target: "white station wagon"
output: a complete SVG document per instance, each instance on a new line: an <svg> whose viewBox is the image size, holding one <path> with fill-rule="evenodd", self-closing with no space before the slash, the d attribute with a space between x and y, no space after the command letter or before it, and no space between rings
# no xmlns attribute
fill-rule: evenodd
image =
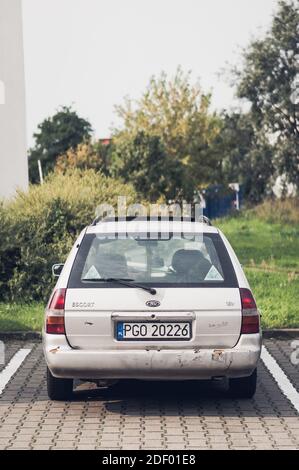
<svg viewBox="0 0 299 470"><path fill-rule="evenodd" d="M43 345L47 368L47 382L49 398L57 400L66 400L72 397L74 379L93 381L103 386L121 379L164 380L176 380L227 379L230 393L235 397L248 398L254 395L256 387L256 369L261 349L260 316L248 283L240 264L231 246L220 230L214 227L203 217L200 222L173 218L153 220L128 218L124 220L112 220L108 218L94 223L83 230L74 245L65 264L53 266L54 272L61 272L46 309L43 336Z"/></svg>

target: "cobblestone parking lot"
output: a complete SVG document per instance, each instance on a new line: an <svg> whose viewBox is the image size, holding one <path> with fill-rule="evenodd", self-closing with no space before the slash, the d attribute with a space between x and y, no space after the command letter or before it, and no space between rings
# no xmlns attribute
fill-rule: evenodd
<svg viewBox="0 0 299 470"><path fill-rule="evenodd" d="M5 366L21 348L31 350L0 395L0 449L299 449L299 417L296 408L283 393L261 359L258 370L258 390L253 400L234 400L228 396L222 384L187 382L174 383L152 382L126 382L117 384L110 390L96 390L92 384L77 384L73 401L66 403L49 401L46 390L45 367L41 343L14 341L6 343L6 364L2 366L1 376L5 371ZM264 341L264 345L298 392L299 378L299 368L290 362L291 339L280 340L269 339Z"/></svg>

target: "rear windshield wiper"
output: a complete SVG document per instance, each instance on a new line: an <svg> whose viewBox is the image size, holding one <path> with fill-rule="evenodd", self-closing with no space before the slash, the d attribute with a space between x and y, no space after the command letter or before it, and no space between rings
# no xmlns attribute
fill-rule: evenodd
<svg viewBox="0 0 299 470"><path fill-rule="evenodd" d="M93 278L89 279L83 279L83 281L92 282L117 282L117 283L125 285L129 287L134 287L142 289L154 295L156 294L156 289L149 287L147 287L138 283L134 282L134 280L133 279L115 278Z"/></svg>

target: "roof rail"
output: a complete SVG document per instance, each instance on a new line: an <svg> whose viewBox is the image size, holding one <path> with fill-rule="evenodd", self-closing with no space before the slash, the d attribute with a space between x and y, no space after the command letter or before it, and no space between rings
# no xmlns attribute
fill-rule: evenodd
<svg viewBox="0 0 299 470"><path fill-rule="evenodd" d="M98 223L107 222L120 222L131 221L137 218L138 216L134 215L136 216L128 216L122 217L124 216L118 217L119 216L114 217L108 216L99 216L94 219L91 225L94 226L98 224ZM145 217L144 220L146 219Z"/></svg>
<svg viewBox="0 0 299 470"><path fill-rule="evenodd" d="M131 216L121 217L115 216L117 217L109 217L111 216L103 217L99 216L94 219L91 225L95 227L98 223L107 222L126 222L138 219L138 221L169 221L190 222L196 222L203 223L207 225L212 226L212 224L209 218L201 214L198 218L186 216L179 217L173 216L160 216L162 215L154 216L143 216L133 215Z"/></svg>
<svg viewBox="0 0 299 470"><path fill-rule="evenodd" d="M208 224L206 225L212 226L212 224L211 220L207 217L203 215L201 215L198 219L197 221L203 223Z"/></svg>

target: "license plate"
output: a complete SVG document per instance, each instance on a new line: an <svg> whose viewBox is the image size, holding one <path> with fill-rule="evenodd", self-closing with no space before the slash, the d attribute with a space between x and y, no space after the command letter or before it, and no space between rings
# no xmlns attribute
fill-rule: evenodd
<svg viewBox="0 0 299 470"><path fill-rule="evenodd" d="M116 337L118 341L134 340L145 341L163 340L172 341L186 341L191 339L191 322L118 322L116 328Z"/></svg>

